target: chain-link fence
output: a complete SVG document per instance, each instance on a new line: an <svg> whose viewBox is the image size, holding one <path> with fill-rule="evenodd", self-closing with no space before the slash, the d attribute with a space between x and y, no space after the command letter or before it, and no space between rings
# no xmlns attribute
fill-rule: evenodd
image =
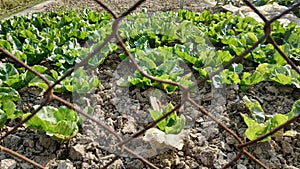
<svg viewBox="0 0 300 169"><path fill-rule="evenodd" d="M102 43L98 46L86 57L79 63L68 71L54 83L52 83L43 75L2 48L0 48L0 52L11 61L28 70L48 85L48 89L44 93L43 100L40 104L30 115L25 118L17 125L3 135L0 140L3 141L8 136L17 131L19 127L20 127L39 112L45 106L54 101L56 101L75 111L89 120L95 123L117 140L116 146L120 148L120 150L128 153L132 156L138 159L151 168L159 168L142 156L131 149L126 144L131 142L136 138L143 135L148 130L156 126L160 122L165 119L176 111L178 111L183 104L188 103L217 124L239 143L235 145L236 151L236 156L222 168L227 168L234 165L244 154L263 168L268 168L267 166L257 159L247 150L248 146L256 144L261 141L279 131L299 119L300 115L296 115L285 123L280 125L269 132L251 141L245 142L245 140L236 134L236 132L232 130L211 113L202 106L197 103L191 96L191 89L206 81L211 77L220 73L224 69L230 67L233 63L237 63L241 62L243 58L265 41L268 40L289 65L299 74L300 74L299 68L283 51L277 44L270 34L272 28L271 24L278 19L294 10L300 6L300 2L295 4L287 10L281 13L281 14L270 19L267 19L253 4L246 0L243 2L248 6L264 21L264 35L259 39L249 48L244 51L239 55L223 66L218 70L212 73L205 79L203 79L192 86L188 87L176 82L165 80L151 76L140 67L132 53L128 49L128 48L118 33L120 25L124 18L146 1L147 0L141 0L137 2L119 16L111 8L101 1L95 0L99 5L112 15L114 19L111 25L112 33L104 39ZM153 81L158 83L171 85L180 88L182 92L181 101L179 104L175 105L173 109L155 121L151 122L141 129L130 136L124 139L119 134L106 124L60 97L54 94L54 87L59 84L76 70L81 67L86 65L90 59L94 57L104 47L114 39L116 39L118 44L123 50L130 60L129 63L143 76ZM1 146L1 151L8 153L30 163L38 168L44 168L43 166L5 147ZM104 168L108 167L121 157L116 152L116 155Z"/></svg>

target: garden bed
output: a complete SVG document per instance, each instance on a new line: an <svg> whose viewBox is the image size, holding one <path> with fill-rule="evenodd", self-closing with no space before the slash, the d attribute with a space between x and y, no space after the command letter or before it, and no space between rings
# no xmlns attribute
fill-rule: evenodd
<svg viewBox="0 0 300 169"><path fill-rule="evenodd" d="M102 167L115 157L119 156L118 160L113 163L109 168L147 168L142 162L127 154L112 149L114 138L99 126L87 120L80 127L77 135L64 143L55 140L45 134L22 127L15 133L8 136L1 145L12 149L49 168L98 168ZM121 50L108 51L107 57L102 64L93 70L93 76L100 80L101 84L89 97L91 100L90 104L94 109L93 117L97 118L126 138L143 127L151 121L148 110L152 108L149 102L149 96L155 95L155 87L144 86L118 87L117 82L119 76L123 76L132 71L132 67L120 58ZM138 148L142 138L136 142L132 142L127 145L135 151L147 157L147 159L159 168L220 168L229 162L238 152L235 146L237 142L226 132L214 122L200 113L192 105L186 105L182 112L184 115L193 117L186 127L187 132L182 150L172 148L157 154L151 155L144 151L144 147ZM252 114L243 102L244 96L257 100L268 115L289 113L293 105L300 97L300 91L292 85L281 85L274 79L247 86L248 90L241 90L240 84L228 84L220 89L214 89L211 83L199 84L197 94L194 98L198 103L216 116L221 122L225 124L238 134L241 138L246 139L245 131L247 127L241 114ZM255 144L248 149L252 154L270 168L285 168L289 169L300 168L300 150L299 133L294 137L288 137L278 136L269 141ZM40 104L40 85L36 83L31 86L19 90L21 101L17 101L17 106L25 112L32 111L32 106ZM84 14L86 8L91 8L99 11L103 10L90 1L72 1L62 0L57 3L46 7L43 11L57 11L61 9L79 10ZM152 14L158 11L179 10L179 3L172 1L149 1L144 4ZM0 168L7 166L14 168L33 168L30 164L4 153L0 153ZM171 102L175 104L180 102L181 93L177 92L170 94L160 88L162 94L162 105ZM237 169L252 168L259 168L258 164L244 156L232 167ZM120 14L135 2L129 1L108 1L109 5ZM205 7L213 11L218 9L203 3L191 1L184 8L195 11L202 11ZM249 59L242 62L245 71L253 73L259 63ZM199 70L187 63L189 73L193 73L194 82L201 80ZM8 121L1 131L1 135L13 127L21 119L14 119ZM75 102L79 96L68 93L59 93L59 95L67 100ZM300 132L299 120L285 129ZM41 65L59 72L59 68L48 64L44 59ZM176 41L171 43L165 43L165 46L160 46L160 50L170 49ZM80 46L89 47L89 43L77 41ZM136 46L144 44L136 40L132 48L134 50ZM83 34L73 34L77 39L84 38ZM91 23L98 18L90 14ZM54 102L50 106L59 107L60 103ZM65 22L72 22L72 19L65 18ZM56 61L57 65L64 62ZM161 39L156 43L163 43ZM211 50L218 50L219 46ZM141 7L136 11L142 11ZM127 30L132 31L134 27ZM224 14L224 18L229 17ZM45 72L50 74L54 72ZM71 58L68 62L72 62Z"/></svg>

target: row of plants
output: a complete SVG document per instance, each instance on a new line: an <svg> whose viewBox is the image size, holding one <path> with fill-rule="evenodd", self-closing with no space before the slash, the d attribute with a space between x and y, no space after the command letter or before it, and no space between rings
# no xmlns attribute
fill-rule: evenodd
<svg viewBox="0 0 300 169"><path fill-rule="evenodd" d="M48 79L52 83L59 79L67 71L87 56L93 49L93 45L99 44L110 32L108 25L112 17L106 13L98 13L86 10L80 16L76 11L62 12L52 12L40 14L33 14L32 16L16 17L1 22L0 29L0 45L19 59L29 65ZM4 125L7 120L19 117L25 118L31 113L23 112L16 109L16 102L21 99L18 90L25 88L38 88L44 91L48 88L48 85L29 71L21 67L15 63L10 63L8 59L7 62L0 62L0 90L2 90L0 99L1 115L1 124ZM78 117L77 113L63 106L57 108L50 106L46 106L35 116L26 123L27 127L37 129L62 141L68 140L78 132L78 127L84 119L83 117ZM90 69L81 67L54 88L54 93L70 93L84 95L92 91L100 85L99 79L91 73ZM94 57L90 61L88 66L95 67L101 64L109 53L116 49L117 44L110 44L105 47ZM85 111L91 114L93 110L86 98L83 97L76 101L75 104L86 107ZM34 108L39 107L36 104Z"/></svg>
<svg viewBox="0 0 300 169"><path fill-rule="evenodd" d="M196 71L200 77L204 78L227 63L246 49L253 45L264 33L262 24L249 17L244 18L228 13L221 13L213 14L207 11L196 13L183 10L176 12L158 12L150 15L146 12L129 15L121 25L119 33L128 48L144 71L157 78L177 82L187 87L193 84L191 72L181 65L187 65ZM0 26L0 46L4 48L45 76L49 81L54 82L68 70L84 59L87 55L111 33L111 25L112 17L107 13L99 13L92 11L86 10L80 13L74 11L39 13L28 16L16 17L3 21ZM244 58L257 67L250 71L246 71L242 64L235 63L209 80L215 88L221 88L228 84L238 84L241 90L246 90L263 81L271 81L279 85L287 85L300 88L300 75L295 72L278 53L269 42L267 40ZM18 90L25 87L34 87L45 90L49 87L42 81L31 73L14 63L0 63L0 90L5 91L0 94L1 124L4 125L7 119L19 117L25 118L28 114L16 109L8 110L8 106L16 107L15 103L20 99ZM29 127L35 128L52 136L66 140L78 132L78 126L82 120L78 120L77 114L64 107L57 108L45 107L37 116L25 124ZM100 81L95 77L85 68L90 67L95 68L101 65L108 55L115 53L120 55L120 59L126 59L126 54L117 52L119 48L116 43L110 42L83 67L78 69L70 76L57 85L54 91L58 93L75 93L84 95L92 91L99 86ZM273 22L271 33L282 49L298 66L300 48L299 44L300 28L294 23L284 26L278 22ZM136 71L133 75L129 75L120 79L117 84L124 86L134 85L142 88L151 87L161 88L170 94L179 89L175 86L158 83L144 77ZM172 116L165 121L158 124L158 128L172 134L179 133L183 128L183 117ZM245 121L249 128L263 123L255 118L243 116ZM265 133L285 121L267 120L269 124ZM288 114L286 120L299 113L299 100L293 107L292 113ZM250 130L245 135L252 140L263 132ZM151 116L155 120L165 114L165 112L150 111ZM84 100L77 104L88 104ZM165 110L169 110L171 106L169 104ZM87 109L92 113L92 107ZM47 67L44 63L49 63ZM172 123L167 123L171 119ZM248 119L253 119L256 123Z"/></svg>

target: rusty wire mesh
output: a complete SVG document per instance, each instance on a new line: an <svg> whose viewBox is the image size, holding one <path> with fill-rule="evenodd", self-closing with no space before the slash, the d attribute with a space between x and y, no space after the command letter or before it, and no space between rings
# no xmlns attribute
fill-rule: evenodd
<svg viewBox="0 0 300 169"><path fill-rule="evenodd" d="M237 155L227 164L222 168L227 168L231 166L244 155L245 155L255 162L263 168L269 168L257 159L250 153L247 151L247 147L256 143L273 134L299 119L300 115L294 117L285 123L275 128L268 133L261 136L254 140L246 142L233 131L220 121L214 116L190 97L189 89L179 83L158 79L147 74L141 69L132 55L129 51L117 32L123 19L143 3L147 0L139 0L125 12L118 16L111 8L99 0L94 0L113 16L114 20L112 23L112 33L91 53L77 65L71 69L62 77L53 84L50 82L42 75L29 66L18 59L2 48L0 46L0 53L17 63L21 66L28 70L41 79L48 85L48 90L44 93L43 100L39 107L32 112L30 116L23 120L17 125L0 138L0 142L9 135L17 131L17 129L36 114L40 110L51 102L55 100L74 110L88 119L94 122L119 140L118 146L123 150L137 158L147 165L152 168L157 168L156 166L143 157L137 154L129 148L124 145L142 134L147 130L155 126L159 122L181 107L181 104L185 102L189 102L199 110L203 114L211 119L227 132L235 138L239 142L236 146ZM131 61L135 69L139 71L144 76L156 82L178 86L183 90L183 94L182 98L183 102L175 106L173 110L157 120L152 122L141 130L135 133L130 137L124 140L112 129L90 115L87 114L83 111L77 108L71 103L56 95L53 92L54 87L70 75L77 69L85 64L109 42L113 37L117 39L120 45ZM239 63L243 58L266 40L268 40L272 43L274 47L293 69L300 75L300 70L279 47L270 34L271 30L271 23L294 10L300 6L300 2L295 4L287 10L276 16L268 20L252 3L247 0L243 2L252 9L264 22L264 30L265 34L251 47L247 49L224 66L224 68L228 68L233 63ZM44 168L44 167L16 152L0 145L0 150L10 154L30 163L37 168ZM120 157L116 156L103 168L106 168ZM221 72L223 69L219 69L206 77L211 77ZM202 79L201 83L209 79Z"/></svg>

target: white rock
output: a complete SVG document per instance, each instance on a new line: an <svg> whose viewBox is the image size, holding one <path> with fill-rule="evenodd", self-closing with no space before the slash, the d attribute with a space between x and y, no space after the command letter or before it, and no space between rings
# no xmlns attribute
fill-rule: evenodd
<svg viewBox="0 0 300 169"><path fill-rule="evenodd" d="M150 142L151 145L153 149L158 149L168 147L174 147L178 149L178 150L182 150L182 148L184 144L183 138L184 136L184 132L182 132L178 134L166 134L162 131L156 128L152 128L148 130L147 130L144 137L143 138L144 141Z"/></svg>
<svg viewBox="0 0 300 169"><path fill-rule="evenodd" d="M3 169L12 169L16 168L16 166L17 162L15 160L11 159L4 159L0 161L0 168Z"/></svg>
<svg viewBox="0 0 300 169"><path fill-rule="evenodd" d="M74 160L80 160L84 157L85 153L85 146L83 145L78 144L76 145L71 147L70 154L70 158Z"/></svg>

